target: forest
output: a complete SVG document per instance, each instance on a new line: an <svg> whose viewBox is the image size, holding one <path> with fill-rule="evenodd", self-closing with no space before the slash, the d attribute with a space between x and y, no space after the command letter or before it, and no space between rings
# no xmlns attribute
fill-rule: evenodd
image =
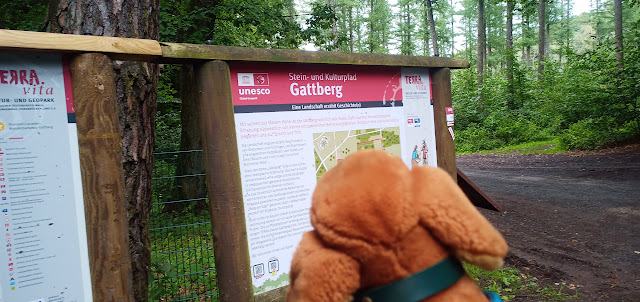
<svg viewBox="0 0 640 302"><path fill-rule="evenodd" d="M457 153L467 153L533 144L550 152L580 149L598 149L638 140L640 136L640 0L634 0L358 0L138 0L132 1L23 0L0 2L0 29L143 38L171 42L255 47L424 56L461 57L469 61L471 68L452 71L452 88L455 116L455 142ZM194 93L187 88L194 70L188 65L162 65L129 62L114 64L119 87L128 87L118 91L127 196L136 301L145 301L172 292L166 285L158 286L158 280L185 273L165 259L151 259L149 248L149 221L184 223L186 217L206 217L206 211L195 210L192 216L179 216L186 208L171 208L175 200L196 199L192 193L175 189L190 185L169 179L151 186L152 176L163 171L168 175L202 174L201 159L178 155L172 161L161 158L171 152L201 149L198 131L188 131L199 126ZM194 191L205 191L201 177L195 181ZM581 2L588 2L588 10L576 11ZM196 207L205 208L200 195ZM155 236L167 241L165 233ZM155 122L143 117L156 116ZM155 278L148 278L150 269Z"/></svg>
<svg viewBox="0 0 640 302"><path fill-rule="evenodd" d="M443 1L387 0L269 1L260 2L244 1L175 1L163 0L160 4L160 40L166 41L277 48L299 48L346 52L458 57L466 58L473 68L453 72L453 95L456 118L456 147L458 152L474 152L533 142L554 146L552 150L596 149L635 139L640 133L640 56L640 6L637 1L590 0L589 11L574 15L574 1L500 1L484 0ZM179 101L177 77L171 70L161 75L161 96L158 100L160 113L171 117L171 108ZM175 141L168 137L159 141Z"/></svg>

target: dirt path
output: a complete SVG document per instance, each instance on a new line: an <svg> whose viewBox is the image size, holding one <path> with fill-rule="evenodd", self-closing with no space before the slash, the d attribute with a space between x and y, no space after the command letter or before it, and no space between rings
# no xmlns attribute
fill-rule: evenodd
<svg viewBox="0 0 640 302"><path fill-rule="evenodd" d="M457 160L458 167L496 201L506 209L501 213L482 210L484 215L503 233L511 248L506 264L526 270L546 282L564 282L577 286L580 301L640 301L640 184L640 143L605 151L539 155L458 155Z"/></svg>

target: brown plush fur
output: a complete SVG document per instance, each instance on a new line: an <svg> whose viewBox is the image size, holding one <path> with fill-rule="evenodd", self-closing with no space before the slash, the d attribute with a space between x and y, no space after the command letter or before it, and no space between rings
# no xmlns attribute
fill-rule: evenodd
<svg viewBox="0 0 640 302"><path fill-rule="evenodd" d="M363 151L351 155L319 180L312 199L311 220L315 230L305 233L293 258L291 273L291 282L287 294L287 302L339 302L352 301L357 290L374 288L405 277L422 270L453 254L462 259L486 269L495 269L501 266L507 251L507 244L501 235L473 206L449 175L442 170L430 167L415 167L411 170L398 158L381 151ZM488 301L471 277L465 276L452 286L423 301Z"/></svg>

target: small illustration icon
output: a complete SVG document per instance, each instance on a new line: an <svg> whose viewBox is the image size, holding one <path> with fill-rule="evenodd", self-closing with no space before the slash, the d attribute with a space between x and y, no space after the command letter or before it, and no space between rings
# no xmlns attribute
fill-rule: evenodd
<svg viewBox="0 0 640 302"><path fill-rule="evenodd" d="M270 271L272 275L276 275L276 274L279 270L279 262L277 258L271 258L268 263L269 271Z"/></svg>
<svg viewBox="0 0 640 302"><path fill-rule="evenodd" d="M3 209L2 212L6 212L4 213L8 212L8 209Z"/></svg>
<svg viewBox="0 0 640 302"><path fill-rule="evenodd" d="M254 75L254 85L259 86L267 86L269 85L269 81L268 74L266 73L257 73L255 74Z"/></svg>
<svg viewBox="0 0 640 302"><path fill-rule="evenodd" d="M1 122L0 123L0 131L3 131L5 128L5 124Z"/></svg>
<svg viewBox="0 0 640 302"><path fill-rule="evenodd" d="M247 75L243 75L241 79L241 84L244 85L250 85L251 83L251 78Z"/></svg>
<svg viewBox="0 0 640 302"><path fill-rule="evenodd" d="M15 282L11 282L10 285L15 285Z"/></svg>
<svg viewBox="0 0 640 302"><path fill-rule="evenodd" d="M253 266L253 274L255 279L257 279L261 278L264 274L264 264L262 263L258 264Z"/></svg>
<svg viewBox="0 0 640 302"><path fill-rule="evenodd" d="M2 200L6 200L6 197L2 197Z"/></svg>

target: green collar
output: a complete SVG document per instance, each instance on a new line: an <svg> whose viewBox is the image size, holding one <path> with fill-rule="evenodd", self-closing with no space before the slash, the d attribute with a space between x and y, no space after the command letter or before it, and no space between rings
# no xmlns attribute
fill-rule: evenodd
<svg viewBox="0 0 640 302"><path fill-rule="evenodd" d="M444 260L426 269L412 275L385 285L383 286L356 293L354 301L381 302L389 301L398 302L416 302L431 296L449 287L459 280L465 273L461 263L455 258L450 256Z"/></svg>

